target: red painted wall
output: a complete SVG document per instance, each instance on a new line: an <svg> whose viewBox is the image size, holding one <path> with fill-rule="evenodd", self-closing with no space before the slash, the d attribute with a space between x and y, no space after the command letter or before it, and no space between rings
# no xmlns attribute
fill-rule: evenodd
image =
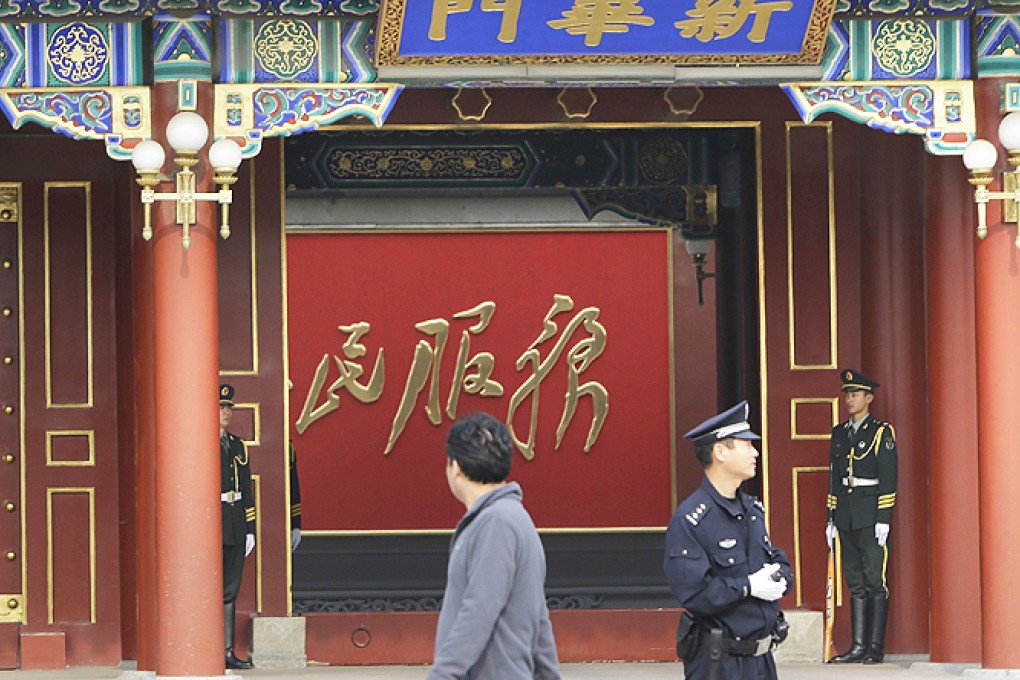
<svg viewBox="0 0 1020 680"><path fill-rule="evenodd" d="M445 435L454 417L482 409L510 422L519 443L511 478L522 483L535 523L545 528L664 527L671 514L670 308L669 231L626 231L421 233L291 233L288 237L290 371L295 387L291 395L291 420L300 422L303 409L324 412L294 437L302 465L318 473L302 477L303 527L314 530L449 529L463 512L443 481ZM492 355L492 395L471 394L456 377L459 352L465 360L484 352ZM371 329L356 339L365 353L343 347L352 334L337 328L363 322ZM375 376L383 378L376 401L354 395ZM576 366L579 394L571 413L568 363ZM425 331L432 320L449 334L441 353L436 335ZM593 395L603 390L609 409L600 424ZM490 320L459 313L493 302ZM550 316L555 295L568 296L573 302ZM416 366L421 372L421 393L407 387ZM521 358L533 347L538 367ZM336 396L336 408L329 411L330 393ZM342 378L338 361L349 375Z"/></svg>

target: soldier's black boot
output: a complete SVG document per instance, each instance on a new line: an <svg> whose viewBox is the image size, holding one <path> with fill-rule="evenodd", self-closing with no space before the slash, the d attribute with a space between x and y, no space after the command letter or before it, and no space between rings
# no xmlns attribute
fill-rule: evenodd
<svg viewBox="0 0 1020 680"><path fill-rule="evenodd" d="M254 666L250 660L242 660L235 656L234 649L235 619L235 601L224 605L225 635L225 664L226 668L230 669L243 670L250 669Z"/></svg>
<svg viewBox="0 0 1020 680"><path fill-rule="evenodd" d="M869 665L883 663L884 657L884 641L888 611L888 600L886 596L879 595L871 598L871 620L868 650L862 663Z"/></svg>
<svg viewBox="0 0 1020 680"><path fill-rule="evenodd" d="M864 660L868 650L868 626L870 622L869 609L870 599L865 597L851 597L851 621L852 643L850 648L846 653L833 657L829 663L859 663Z"/></svg>

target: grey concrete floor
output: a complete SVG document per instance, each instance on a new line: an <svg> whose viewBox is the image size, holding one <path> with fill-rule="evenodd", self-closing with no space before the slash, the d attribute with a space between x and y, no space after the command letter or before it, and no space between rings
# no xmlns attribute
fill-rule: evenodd
<svg viewBox="0 0 1020 680"><path fill-rule="evenodd" d="M966 676L1005 677L1020 677L1016 675L968 669L962 667L900 661L875 666L850 665L838 666L820 664L780 664L779 671L780 680L814 680L818 679L867 680L912 680L916 678L945 678L958 677L964 672ZM427 673L427 666L336 667L314 666L298 670L255 669L231 674L254 680L281 680L285 678L299 678L305 680L400 680L423 679ZM601 663L597 664L566 664L561 667L562 680L677 680L683 677L681 663ZM81 668L58 671L14 671L2 674L18 680L63 680L76 679L93 680L143 678L147 675L120 668Z"/></svg>

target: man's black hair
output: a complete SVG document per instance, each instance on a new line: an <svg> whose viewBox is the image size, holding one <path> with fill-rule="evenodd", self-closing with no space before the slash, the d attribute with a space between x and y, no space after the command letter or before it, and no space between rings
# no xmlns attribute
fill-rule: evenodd
<svg viewBox="0 0 1020 680"><path fill-rule="evenodd" d="M469 480L480 483L496 483L504 481L509 475L512 461L513 445L508 429L503 423L487 413L480 412L459 418L450 428L446 443L446 452L449 459L457 462L461 470Z"/></svg>
<svg viewBox="0 0 1020 680"><path fill-rule="evenodd" d="M711 464L713 459L712 454L715 443L721 443L728 448L732 449L734 446L733 438L729 438L721 440L717 440L695 447L695 454L703 469L707 469Z"/></svg>

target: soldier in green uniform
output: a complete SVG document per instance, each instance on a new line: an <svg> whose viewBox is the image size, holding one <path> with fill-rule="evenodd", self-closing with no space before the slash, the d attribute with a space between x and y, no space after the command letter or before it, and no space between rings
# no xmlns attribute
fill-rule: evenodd
<svg viewBox="0 0 1020 680"><path fill-rule="evenodd" d="M851 596L851 617L852 645L847 652L832 659L832 663L852 663L877 664L883 662L889 591L887 586L888 538L897 487L897 451L893 426L870 415L870 407L879 384L854 370L841 370L842 390L850 418L832 429L830 451L827 540L831 551L837 532L842 550L842 567Z"/></svg>
<svg viewBox="0 0 1020 680"><path fill-rule="evenodd" d="M219 395L221 471L221 502L223 529L223 562L225 641L225 666L230 669L249 669L253 667L250 660L237 658L234 652L235 626L235 607L243 571L244 561L255 546L255 515L253 489L248 456L243 440L227 431L232 417L234 406L233 398L235 391L231 385L220 385Z"/></svg>

